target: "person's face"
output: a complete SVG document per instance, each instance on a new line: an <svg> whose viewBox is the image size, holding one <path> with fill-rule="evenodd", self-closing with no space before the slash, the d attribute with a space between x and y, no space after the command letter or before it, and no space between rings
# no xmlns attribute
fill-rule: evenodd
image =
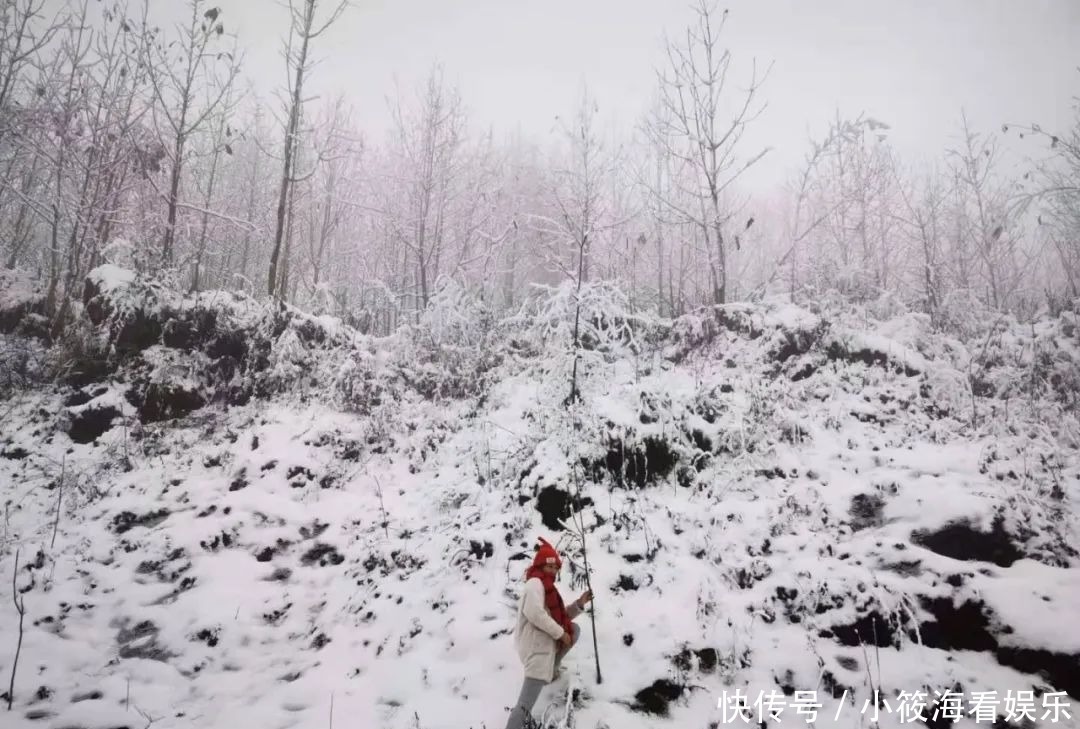
<svg viewBox="0 0 1080 729"><path fill-rule="evenodd" d="M559 571L559 567L554 564L546 564L541 568L544 572L554 577L557 577Z"/></svg>

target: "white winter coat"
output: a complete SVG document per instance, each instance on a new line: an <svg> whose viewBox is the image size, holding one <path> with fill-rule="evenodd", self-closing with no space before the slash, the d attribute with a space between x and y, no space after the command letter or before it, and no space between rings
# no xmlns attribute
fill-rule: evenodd
<svg viewBox="0 0 1080 729"><path fill-rule="evenodd" d="M553 679L555 659L559 640L565 631L548 613L545 603L545 591L542 581L536 577L526 581L524 590L518 606L515 640L516 648L525 670L525 677L549 682ZM572 619L582 612L575 602L566 606L567 615Z"/></svg>

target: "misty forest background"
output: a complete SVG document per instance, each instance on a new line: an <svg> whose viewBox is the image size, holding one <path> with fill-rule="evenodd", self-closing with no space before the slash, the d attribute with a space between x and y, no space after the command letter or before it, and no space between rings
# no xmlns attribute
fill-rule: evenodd
<svg viewBox="0 0 1080 729"><path fill-rule="evenodd" d="M635 309L670 318L706 305L782 294L799 303L827 298L881 302L928 313L937 327L959 329L995 310L1024 318L1055 310L1080 294L1080 106L1070 129L1044 129L1034 120L1004 120L994 129L974 128L956 108L956 143L929 162L903 159L890 145L887 121L841 113L805 147L805 161L768 195L750 195L740 178L770 151L747 143L745 135L767 109L770 65L730 56L724 40L739 29L724 9L702 1L691 26L668 37L658 57L654 101L623 134L601 120L602 101L583 88L576 109L552 109L557 134L545 139L496 134L470 123L467 103L438 65L421 85L369 103L389 103L393 122L385 136L364 134L344 98L312 97L307 89L319 70L321 34L350 8L333 0L292 0L284 38L281 88L269 99L255 94L227 14L206 0L190 0L186 22L158 27L152 3L69 2L57 11L44 0L4 0L0 16L0 266L36 278L46 291L47 330L55 338L75 316L87 272L108 261L188 290L224 289L280 299L311 311L339 316L362 331L382 335L417 317L446 280L455 280L497 312L518 307L534 285L570 285L617 280ZM1006 164L1005 140L1023 149L1025 165Z"/></svg>

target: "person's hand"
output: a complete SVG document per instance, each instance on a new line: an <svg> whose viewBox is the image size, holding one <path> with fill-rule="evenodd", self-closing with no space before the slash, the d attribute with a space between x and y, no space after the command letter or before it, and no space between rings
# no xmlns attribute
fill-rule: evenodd
<svg viewBox="0 0 1080 729"><path fill-rule="evenodd" d="M568 649L572 644L572 635L564 630L563 634L557 641L558 645L564 648Z"/></svg>
<svg viewBox="0 0 1080 729"><path fill-rule="evenodd" d="M593 599L593 595L591 590L587 590L577 599L576 603L579 608L582 609Z"/></svg>

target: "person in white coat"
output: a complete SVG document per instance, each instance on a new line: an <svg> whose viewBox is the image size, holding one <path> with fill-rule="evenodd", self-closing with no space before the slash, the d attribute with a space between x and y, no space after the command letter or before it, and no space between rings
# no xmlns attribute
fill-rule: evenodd
<svg viewBox="0 0 1080 729"><path fill-rule="evenodd" d="M525 678L517 701L509 716L506 729L522 729L544 685L558 678L560 661L576 642L581 630L573 620L593 597L588 590L569 606L565 606L554 583L561 567L561 559L554 547L541 538L541 544L534 557L532 565L526 572L526 584L519 602L515 632L515 645L524 668Z"/></svg>

